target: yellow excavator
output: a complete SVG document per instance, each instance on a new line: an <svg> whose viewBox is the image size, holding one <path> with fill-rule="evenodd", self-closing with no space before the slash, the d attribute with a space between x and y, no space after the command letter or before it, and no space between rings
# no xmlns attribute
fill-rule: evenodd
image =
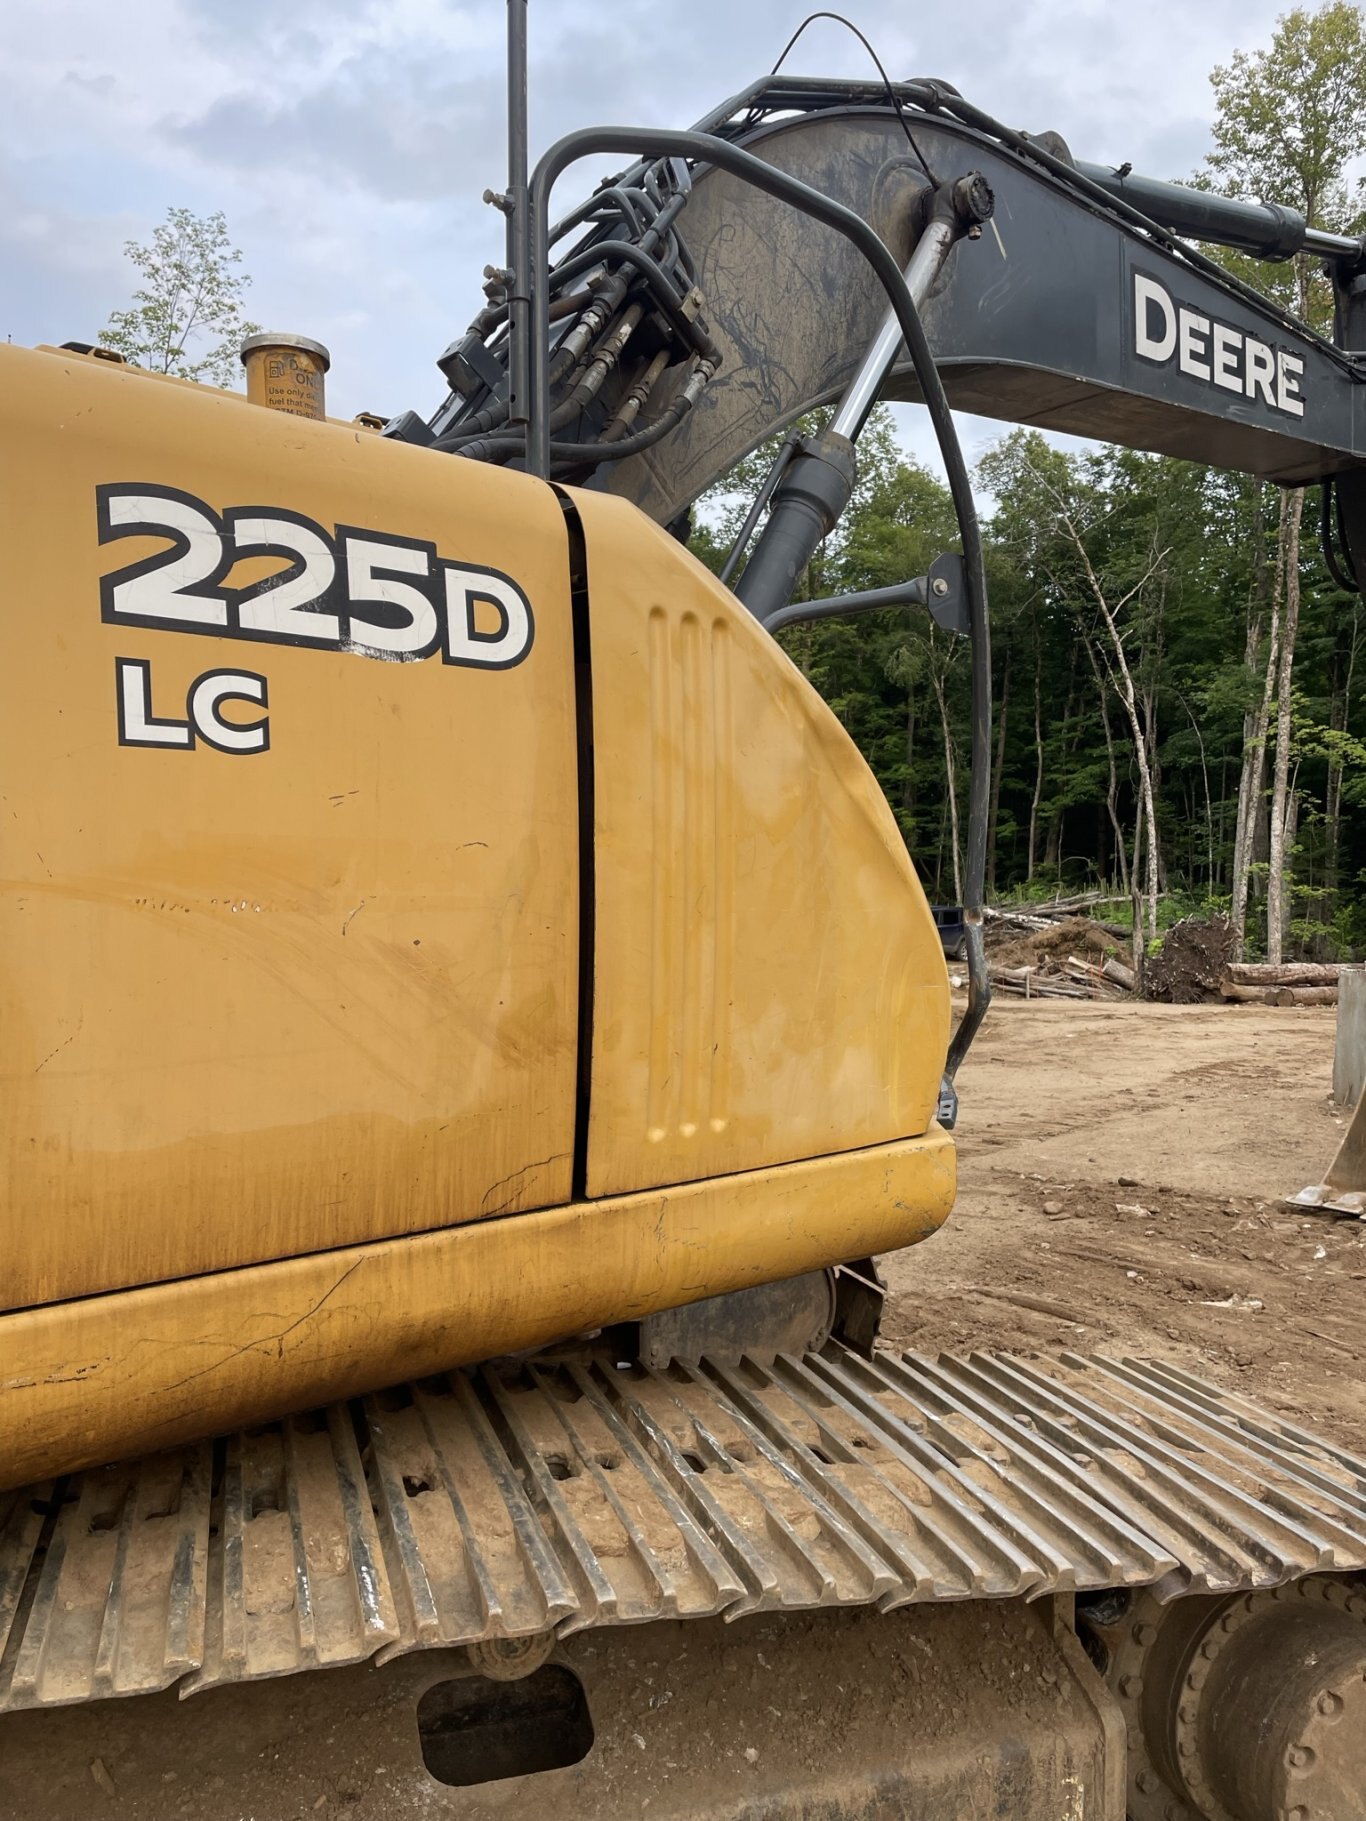
<svg viewBox="0 0 1366 1821"><path fill-rule="evenodd" d="M1293 215L1077 162L1061 138L1006 129L944 83L764 78L690 130L586 129L527 167L524 0L511 0L508 265L489 272L485 305L438 361L448 391L433 413L341 422L325 415L326 350L298 335L252 338L244 397L138 371L96 345L0 349L5 662L0 1289L0 1817L300 1814L606 1817L1015 1817L1019 1821L1361 1821L1366 1801L1366 1463L1164 1362L996 1352L931 1358L879 1347L877 1256L934 1234L954 1201L955 1075L987 1004L981 921L992 680L980 544L955 407L1322 487L1325 557L1347 586L1366 571L1366 246ZM894 819L854 745L772 636L794 619L892 609L927 612L971 645L974 750L966 901L969 1002L955 1029L939 936ZM923 401L942 443L962 544L894 589L793 604L796 581L850 499L859 433L879 397ZM748 450L824 406L823 429L786 438L720 580L682 542L689 506ZM1338 305L1332 341L1287 316L1199 251L1197 242L1327 261ZM557 222L549 194L570 163L609 156L616 172ZM248 1807L246 1772L270 1752L279 1800Z"/></svg>

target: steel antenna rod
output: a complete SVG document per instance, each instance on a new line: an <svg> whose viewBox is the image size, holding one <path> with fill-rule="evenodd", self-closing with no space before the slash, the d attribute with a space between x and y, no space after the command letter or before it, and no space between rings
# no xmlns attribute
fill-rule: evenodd
<svg viewBox="0 0 1366 1821"><path fill-rule="evenodd" d="M531 223L529 203L528 88L528 0L507 0L508 227L507 232L507 291L509 315L509 425L527 425L530 415L531 271Z"/></svg>

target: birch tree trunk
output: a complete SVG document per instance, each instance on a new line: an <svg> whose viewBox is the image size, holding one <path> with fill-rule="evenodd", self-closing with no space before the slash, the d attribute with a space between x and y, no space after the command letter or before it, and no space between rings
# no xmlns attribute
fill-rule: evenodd
<svg viewBox="0 0 1366 1821"><path fill-rule="evenodd" d="M1108 771L1106 805L1114 840L1115 853L1119 868L1121 893L1125 896L1129 896L1129 872L1125 832L1119 820L1117 802L1118 779L1114 739L1108 711L1107 685L1091 639L1083 632L1083 639L1096 683L1106 750Z"/></svg>
<svg viewBox="0 0 1366 1821"><path fill-rule="evenodd" d="M1235 958L1241 958L1245 943L1248 898L1255 843L1255 830L1265 782L1266 743L1278 661L1281 605L1281 566L1278 560L1272 570L1259 546L1263 520L1259 508L1256 523L1259 539L1257 596L1255 610L1250 610L1244 663L1251 672L1260 648L1267 593L1266 581L1270 572L1270 630L1260 702L1244 718L1244 734L1234 841L1231 920L1235 939ZM1281 519L1284 524L1287 496L1282 494Z"/></svg>
<svg viewBox="0 0 1366 1821"><path fill-rule="evenodd" d="M1161 675L1166 593L1166 576L1159 556L1148 573L1157 580L1157 597L1154 611L1145 618L1140 671L1144 678L1141 694L1142 720L1150 795L1154 805L1160 797L1161 772L1158 739L1156 678ZM1157 873L1157 891L1164 891L1167 885L1165 856L1156 842L1156 830L1154 825L1154 854ZM1155 936L1156 901L1154 896L1152 916Z"/></svg>
<svg viewBox="0 0 1366 1821"><path fill-rule="evenodd" d="M997 739L993 765L988 822L986 868L986 893L989 899L995 894L997 830L1007 732L1010 672L1007 662L1003 672L998 714Z"/></svg>
<svg viewBox="0 0 1366 1821"><path fill-rule="evenodd" d="M1288 915L1290 883L1286 868L1289 796L1293 669L1300 600L1300 532L1304 496L1303 489L1294 489L1288 496L1283 525L1283 596L1284 602L1277 673L1276 741L1269 837L1267 906L1267 960L1279 964L1283 957L1283 938Z"/></svg>
<svg viewBox="0 0 1366 1821"><path fill-rule="evenodd" d="M1041 796L1043 777L1043 744L1041 718L1041 649L1036 641L1034 687L1034 726L1036 745L1036 772L1030 811L1028 838L1027 881L1033 880L1036 866L1036 845L1038 812Z"/></svg>
<svg viewBox="0 0 1366 1821"><path fill-rule="evenodd" d="M1118 616L1131 601L1136 600L1167 557L1167 550L1155 550L1141 577L1118 601L1111 603L1093 565L1077 523L1065 509L1060 514L1060 522L1072 544L1108 635L1106 664L1128 721L1139 778L1140 813L1143 827L1144 892L1148 941L1156 938L1160 871L1159 844L1152 767L1134 680ZM1136 842L1133 888L1138 889L1138 855Z"/></svg>
<svg viewBox="0 0 1366 1821"><path fill-rule="evenodd" d="M1091 559L1082 531L1066 499L1035 469L1036 477L1053 499L1058 510L1058 525L1075 553L1086 587L1096 606L1108 637L1104 663L1128 722L1139 779L1139 805L1143 831L1144 891L1148 940L1155 940L1157 931L1157 905L1160 892L1160 858L1152 764L1132 669L1129 661L1119 617L1130 604L1139 601L1151 580L1161 576L1169 551L1154 542L1148 562L1136 581L1116 600L1111 601ZM1136 843L1131 887L1137 894L1139 856ZM1135 957L1142 945L1139 930L1135 930ZM1149 723L1154 719L1150 708Z"/></svg>
<svg viewBox="0 0 1366 1821"><path fill-rule="evenodd" d="M1292 780L1287 793L1284 823L1284 852L1293 859L1297 830L1299 794ZM1290 943L1293 908L1291 893L1287 890L1282 896L1280 926L1282 955ZM1293 877L1293 867L1286 877Z"/></svg>
<svg viewBox="0 0 1366 1821"><path fill-rule="evenodd" d="M940 715L943 740L951 846L954 898L955 904L962 904L962 872L959 815L956 792L956 775L955 752L946 703L943 677L931 662L930 676Z"/></svg>
<svg viewBox="0 0 1366 1821"><path fill-rule="evenodd" d="M1140 879L1142 860L1144 821L1143 805L1141 799L1136 808L1132 861L1130 869L1131 936L1131 958L1138 988L1142 992L1145 971L1146 951L1142 897Z"/></svg>

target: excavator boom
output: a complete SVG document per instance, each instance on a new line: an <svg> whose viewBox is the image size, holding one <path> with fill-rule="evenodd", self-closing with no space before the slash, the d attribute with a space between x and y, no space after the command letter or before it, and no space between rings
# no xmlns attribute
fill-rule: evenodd
<svg viewBox="0 0 1366 1821"><path fill-rule="evenodd" d="M920 310L949 401L958 410L1104 440L1299 485L1359 470L1366 455L1362 406L1360 240L1311 230L1282 208L1242 203L1074 161L1058 135L1010 133L941 84L896 84L895 108L877 85L776 77L743 92L693 130L755 156L872 225L904 268L918 237L931 174L943 184L979 172L995 198L991 220L948 258ZM713 366L693 405L646 450L614 457L609 436L592 456L603 483L666 524L760 443L796 418L840 398L878 329L887 301L863 254L844 237L805 220L791 202L757 189L750 175L708 164L701 144L684 175L678 158L643 159L552 228L549 243L582 235L549 271L550 300L601 297L605 282L582 289L585 272L610 271L628 232L615 217L582 232L585 212L608 217L617 195L679 181L658 214L679 261L672 269L675 305L691 326L652 395L659 417L685 392L690 362ZM1278 260L1304 250L1328 261L1339 295L1338 339L1328 341L1202 255L1183 235ZM493 385L450 394L427 428L459 448ZM914 367L903 345L888 368L882 397L919 399ZM498 308L475 330L505 362L508 346ZM468 378L469 337L442 359ZM567 345L567 307L556 314L556 348ZM410 418L400 418L390 433L422 437ZM644 259L659 268L648 226Z"/></svg>

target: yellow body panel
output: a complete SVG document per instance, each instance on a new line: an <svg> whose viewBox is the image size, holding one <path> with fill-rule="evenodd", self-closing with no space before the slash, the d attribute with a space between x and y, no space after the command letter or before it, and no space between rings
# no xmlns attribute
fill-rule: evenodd
<svg viewBox="0 0 1366 1821"><path fill-rule="evenodd" d="M540 1344L573 1331L818 1267L833 1257L859 1257L929 1236L948 1213L954 1194L954 1149L936 1126L923 1138L766 1171L448 1229L439 1232L24 1313L8 1319L0 1383L4 1420L0 1488L133 1451L160 1447L495 1354Z"/></svg>
<svg viewBox="0 0 1366 1821"><path fill-rule="evenodd" d="M5 571L0 850L0 1138L7 1177L0 1212L0 1309L309 1252L568 1199L573 1136L577 949L577 845L571 635L564 517L549 488L469 464L453 465L355 431L291 419L200 388L164 385L110 364L0 347L6 456L0 522ZM215 509L266 507L432 543L441 558L514 571L535 610L535 638L523 662L504 670L381 660L349 651L102 621L100 578L167 544L141 535L98 543L95 488L112 482L169 486ZM157 716L184 715L188 685L214 667L242 666L269 678L269 750L156 750L119 745L115 658L147 661ZM259 555L240 565L242 579L271 569Z"/></svg>
<svg viewBox="0 0 1366 1821"><path fill-rule="evenodd" d="M924 1238L952 1203L952 1144L931 1122L950 1023L946 970L929 911L878 787L832 714L740 605L675 543L619 500L557 492L530 479L77 356L0 348L0 433L4 437L0 882L0 1481L8 1483L236 1424Z"/></svg>
<svg viewBox="0 0 1366 1821"><path fill-rule="evenodd" d="M630 506L607 495L575 494L586 538L593 664L596 920L589 1192L607 1194L883 1142L926 1130L934 1112L950 1027L948 976L934 922L886 800L843 727L770 637L709 572Z"/></svg>

